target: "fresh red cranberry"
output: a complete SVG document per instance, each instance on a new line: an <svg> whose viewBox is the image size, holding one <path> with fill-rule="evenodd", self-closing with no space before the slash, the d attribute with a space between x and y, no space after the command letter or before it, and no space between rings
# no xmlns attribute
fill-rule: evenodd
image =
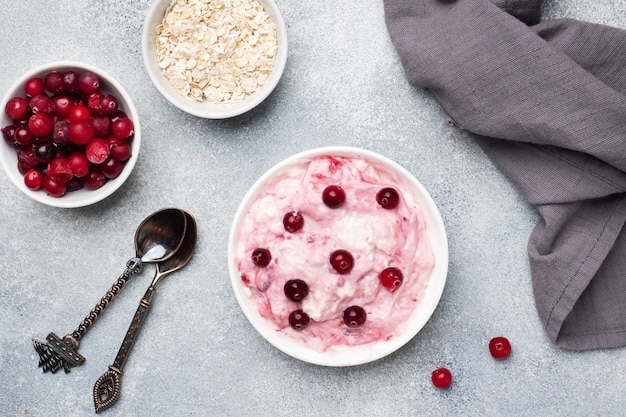
<svg viewBox="0 0 626 417"><path fill-rule="evenodd" d="M81 178L81 182L85 188L91 190L95 190L101 188L107 181L107 179L101 171L94 169L89 172L85 177Z"/></svg>
<svg viewBox="0 0 626 417"><path fill-rule="evenodd" d="M79 79L79 75L75 72L71 70L63 73L63 91L69 94L76 94L80 93Z"/></svg>
<svg viewBox="0 0 626 417"><path fill-rule="evenodd" d="M103 114L111 116L116 114L118 110L118 101L113 95L109 94L102 94L100 98L100 104L101 110Z"/></svg>
<svg viewBox="0 0 626 417"><path fill-rule="evenodd" d="M84 187L80 179L74 176L71 180L66 183L66 192L70 192L79 190L80 189L84 188Z"/></svg>
<svg viewBox="0 0 626 417"><path fill-rule="evenodd" d="M330 258L330 262L335 271L341 274L348 274L352 269L354 265L354 259L350 252L346 250L340 249L331 253Z"/></svg>
<svg viewBox="0 0 626 417"><path fill-rule="evenodd" d="M54 143L58 146L63 147L69 144L70 142L69 136L68 132L69 122L61 120L55 123L53 127L52 135L52 139Z"/></svg>
<svg viewBox="0 0 626 417"><path fill-rule="evenodd" d="M446 389L451 385L452 381L452 375L450 371L446 368L439 368L432 372L431 379L434 386L441 389Z"/></svg>
<svg viewBox="0 0 626 417"><path fill-rule="evenodd" d="M15 129L14 134L14 142L19 145L29 145L33 143L35 138L29 129L24 125L20 125Z"/></svg>
<svg viewBox="0 0 626 417"><path fill-rule="evenodd" d="M341 186L334 185L330 185L323 190L322 197L323 203L330 208L334 209L340 207L345 201L346 196L344 191Z"/></svg>
<svg viewBox="0 0 626 417"><path fill-rule="evenodd" d="M28 114L29 108L27 100L21 97L13 97L8 100L5 106L5 113L8 117L14 121L22 121L26 119Z"/></svg>
<svg viewBox="0 0 626 417"><path fill-rule="evenodd" d="M18 160L18 168L21 173L24 174L29 170L37 167L39 161L34 152L33 145L29 146L16 146L16 152Z"/></svg>
<svg viewBox="0 0 626 417"><path fill-rule="evenodd" d="M80 75L79 79L79 83L80 89L83 93L88 94L92 94L98 91L100 83L99 76L91 71L87 71Z"/></svg>
<svg viewBox="0 0 626 417"><path fill-rule="evenodd" d="M91 123L94 128L94 136L100 138L108 138L111 132L111 120L107 116L101 115L95 115L90 118Z"/></svg>
<svg viewBox="0 0 626 417"><path fill-rule="evenodd" d="M67 190L66 183L55 179L51 176L45 176L43 182L43 188L47 194L53 197L61 197L65 194Z"/></svg>
<svg viewBox="0 0 626 417"><path fill-rule="evenodd" d="M115 159L119 161L125 161L129 159L132 153L132 149L130 144L126 140L122 139L118 139L112 136L110 136L107 140L110 146L111 156Z"/></svg>
<svg viewBox="0 0 626 417"><path fill-rule="evenodd" d="M354 305L349 307L344 310L343 316L343 320L346 325L351 328L356 328L362 326L366 322L367 316L366 310L359 306Z"/></svg>
<svg viewBox="0 0 626 417"><path fill-rule="evenodd" d="M44 113L49 114L53 113L54 109L55 109L54 104L51 98L45 94L39 94L29 99L29 107L32 113Z"/></svg>
<svg viewBox="0 0 626 417"><path fill-rule="evenodd" d="M63 182L68 182L72 178L73 174L72 168L70 163L67 159L63 158L55 158L50 161L48 165L46 174L51 177L58 181Z"/></svg>
<svg viewBox="0 0 626 417"><path fill-rule="evenodd" d="M511 353L512 348L510 343L508 339L504 337L495 337L490 340L489 345L489 349L492 356L496 359L504 359L508 357Z"/></svg>
<svg viewBox="0 0 626 417"><path fill-rule="evenodd" d="M38 77L34 77L27 80L24 86L24 91L27 97L33 97L39 94L44 93L45 85L43 79Z"/></svg>
<svg viewBox="0 0 626 417"><path fill-rule="evenodd" d="M252 260L254 264L260 267L266 267L271 260L271 254L269 250L265 248L256 248L252 253Z"/></svg>
<svg viewBox="0 0 626 417"><path fill-rule="evenodd" d="M45 75L44 81L45 87L50 93L55 95L60 94L64 91L64 82L63 75L56 71L52 71Z"/></svg>
<svg viewBox="0 0 626 417"><path fill-rule="evenodd" d="M79 178L86 176L89 172L90 167L89 162L87 158L84 153L80 151L76 151L69 155L67 159L70 164L72 171L73 175Z"/></svg>
<svg viewBox="0 0 626 417"><path fill-rule="evenodd" d="M380 272L378 277L382 285L390 291L393 292L398 289L401 285L403 281L403 275L400 269L393 267L389 267L384 269Z"/></svg>
<svg viewBox="0 0 626 417"><path fill-rule="evenodd" d="M91 123L87 120L79 120L70 122L68 129L68 134L70 141L78 145L83 145L87 144L90 140L94 138L95 131Z"/></svg>
<svg viewBox="0 0 626 417"><path fill-rule="evenodd" d="M14 144L15 142L15 132L17 128L15 125L8 125L3 127L2 126L1 131L3 136L6 142L10 144Z"/></svg>
<svg viewBox="0 0 626 417"><path fill-rule="evenodd" d="M109 157L105 162L100 165L102 173L109 179L113 179L118 177L122 172L124 167L124 163L111 157Z"/></svg>
<svg viewBox="0 0 626 417"><path fill-rule="evenodd" d="M24 175L24 182L27 188L34 191L39 190L42 186L44 177L40 170L34 169L29 169Z"/></svg>
<svg viewBox="0 0 626 417"><path fill-rule="evenodd" d="M304 223L304 219L302 215L299 211L292 211L285 214L283 218L283 224L286 231L291 233L295 233L303 227Z"/></svg>
<svg viewBox="0 0 626 417"><path fill-rule="evenodd" d="M386 209L393 209L397 207L400 201L399 192L393 188L388 187L386 188L381 188L376 195L376 199L380 206Z"/></svg>
<svg viewBox="0 0 626 417"><path fill-rule="evenodd" d="M112 120L112 125L111 127L113 136L120 139L125 139L131 136L134 132L134 124L128 117L122 116L121 117L117 117Z"/></svg>
<svg viewBox="0 0 626 417"><path fill-rule="evenodd" d="M101 164L106 161L109 156L110 151L109 147L107 143L104 139L98 138L94 138L87 143L85 149L85 154L90 163L97 164Z"/></svg>
<svg viewBox="0 0 626 417"><path fill-rule="evenodd" d="M86 121L90 119L90 113L88 108L82 105L74 105L70 110L69 117L71 122L81 120Z"/></svg>
<svg viewBox="0 0 626 417"><path fill-rule="evenodd" d="M53 143L49 142L43 142L41 143L37 143L33 145L34 155L36 158L38 163L45 164L49 163L52 159L56 158L57 150Z"/></svg>
<svg viewBox="0 0 626 417"><path fill-rule="evenodd" d="M305 281L298 279L291 279L286 282L284 286L284 292L286 297L295 302L299 302L307 296L309 292L309 288Z"/></svg>
<svg viewBox="0 0 626 417"><path fill-rule="evenodd" d="M88 96L87 101L87 106L89 110L92 115L98 115L102 114L102 106L101 101L102 93L98 91Z"/></svg>
<svg viewBox="0 0 626 417"><path fill-rule="evenodd" d="M29 118L28 123L28 128L33 135L40 138L44 138L51 135L54 125L52 120L48 114L44 113L35 113Z"/></svg>
<svg viewBox="0 0 626 417"><path fill-rule="evenodd" d="M304 329L310 322L310 318L308 314L301 309L291 312L288 319L290 326L294 329L299 331Z"/></svg>
<svg viewBox="0 0 626 417"><path fill-rule="evenodd" d="M73 101L68 97L63 95L59 95L52 98L53 103L55 108L55 114L61 118L65 118L70 115L70 111L74 105Z"/></svg>

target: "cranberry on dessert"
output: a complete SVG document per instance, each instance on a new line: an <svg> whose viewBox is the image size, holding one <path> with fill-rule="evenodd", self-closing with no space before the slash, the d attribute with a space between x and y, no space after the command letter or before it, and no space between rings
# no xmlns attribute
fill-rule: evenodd
<svg viewBox="0 0 626 417"><path fill-rule="evenodd" d="M379 274L379 279L382 285L390 291L393 292L400 287L403 281L403 275L400 269L393 267L389 267L382 270Z"/></svg>
<svg viewBox="0 0 626 417"><path fill-rule="evenodd" d="M390 187L386 187L378 191L376 195L376 200L382 208L391 210L397 207L400 201L400 199L398 191Z"/></svg>
<svg viewBox="0 0 626 417"><path fill-rule="evenodd" d="M450 371L446 368L439 368L432 372L431 379L434 386L438 388L443 389L447 388L451 385L452 381L452 375Z"/></svg>
<svg viewBox="0 0 626 417"><path fill-rule="evenodd" d="M354 259L352 255L347 250L339 249L330 254L330 262L334 270L340 274L348 274L352 269L354 265Z"/></svg>
<svg viewBox="0 0 626 417"><path fill-rule="evenodd" d="M310 319L307 313L302 310L296 310L291 312L288 319L290 325L293 329L297 330L301 330L305 328L309 323Z"/></svg>
<svg viewBox="0 0 626 417"><path fill-rule="evenodd" d="M354 305L356 306L351 306L345 309L343 315L343 320L346 325L351 328L356 328L361 326L365 323L367 316L366 311L362 307Z"/></svg>
<svg viewBox="0 0 626 417"><path fill-rule="evenodd" d="M284 292L286 297L293 301L298 302L305 298L309 292L309 288L307 284L303 280L299 279L291 279L286 282L284 286Z"/></svg>
<svg viewBox="0 0 626 417"><path fill-rule="evenodd" d="M299 211L292 211L285 214L283 218L283 223L284 227L287 232L294 233L301 229L304 223L304 219L302 215Z"/></svg>
<svg viewBox="0 0 626 417"><path fill-rule="evenodd" d="M325 205L332 209L337 208L341 206L345 201L346 196L344 190L340 186L334 185L330 185L324 189L322 195L322 199Z"/></svg>
<svg viewBox="0 0 626 417"><path fill-rule="evenodd" d="M268 265L271 259L271 254L269 250L265 248L256 248L252 253L252 260L254 264L260 267L264 267Z"/></svg>
<svg viewBox="0 0 626 417"><path fill-rule="evenodd" d="M489 347L490 352L492 356L496 359L503 359L507 358L510 354L512 349L510 343L508 339L504 337L495 337L490 340Z"/></svg>

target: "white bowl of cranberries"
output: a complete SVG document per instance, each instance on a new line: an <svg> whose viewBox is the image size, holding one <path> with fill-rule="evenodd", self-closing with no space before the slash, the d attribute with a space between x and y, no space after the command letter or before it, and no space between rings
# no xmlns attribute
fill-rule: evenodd
<svg viewBox="0 0 626 417"><path fill-rule="evenodd" d="M379 154L364 149L337 146L313 149L290 157L276 165L259 178L244 197L235 216L229 238L229 270L234 292L244 314L258 332L280 350L300 360L326 366L353 366L379 359L399 349L417 334L431 317L441 297L447 276L448 250L445 228L436 205L427 191L413 175L393 161Z"/></svg>
<svg viewBox="0 0 626 417"><path fill-rule="evenodd" d="M119 188L129 176L135 164L140 148L140 130L137 112L128 94L117 81L100 69L81 63L64 61L46 64L33 69L22 76L8 89L0 106L0 126L2 137L0 141L0 163L11 180L22 192L37 201L55 207L71 208L87 206L106 198Z"/></svg>

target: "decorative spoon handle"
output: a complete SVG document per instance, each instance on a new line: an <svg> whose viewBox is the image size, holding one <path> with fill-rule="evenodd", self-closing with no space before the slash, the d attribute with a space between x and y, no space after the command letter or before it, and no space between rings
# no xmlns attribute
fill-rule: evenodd
<svg viewBox="0 0 626 417"><path fill-rule="evenodd" d="M142 262L140 258L135 257L128 261L124 272L90 312L72 334L65 335L62 339L54 333L49 333L46 339L48 343L43 342L33 339L33 344L40 357L39 367L42 367L44 372L56 373L59 369L63 368L66 373L70 373L70 368L84 364L85 358L77 352L80 345L80 340L93 325L97 319L127 282L131 278L141 270Z"/></svg>
<svg viewBox="0 0 626 417"><path fill-rule="evenodd" d="M106 410L116 403L120 394L120 378L123 373L123 369L132 348L142 327L151 305L151 301L154 295L155 288L150 286L141 300L121 346L113 363L106 372L99 377L94 386L93 393L95 409L96 413Z"/></svg>

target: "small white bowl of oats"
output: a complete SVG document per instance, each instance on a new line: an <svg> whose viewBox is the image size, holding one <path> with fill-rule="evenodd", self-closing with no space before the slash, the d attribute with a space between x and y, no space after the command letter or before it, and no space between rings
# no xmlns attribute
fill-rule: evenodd
<svg viewBox="0 0 626 417"><path fill-rule="evenodd" d="M286 27L279 10L273 0L156 0L150 8L143 29L142 47L145 67L154 84L161 94L176 107L195 116L210 119L224 119L240 115L254 108L266 99L277 85L283 73L287 57L287 40Z"/></svg>

